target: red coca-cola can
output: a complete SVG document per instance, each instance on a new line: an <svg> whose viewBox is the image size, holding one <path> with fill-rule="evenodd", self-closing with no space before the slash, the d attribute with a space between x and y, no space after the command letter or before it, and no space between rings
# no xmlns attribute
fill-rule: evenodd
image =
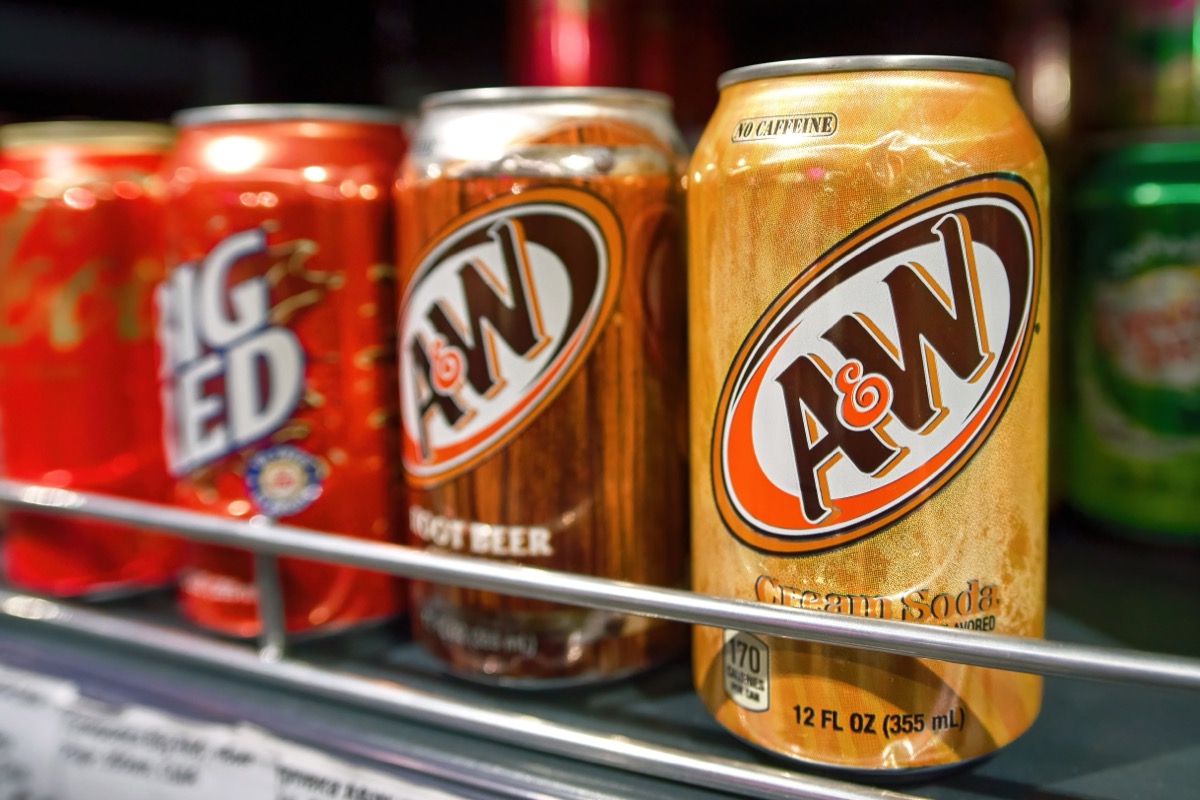
<svg viewBox="0 0 1200 800"><path fill-rule="evenodd" d="M320 105L240 105L194 109L178 113L179 141L166 167L169 275L157 294L166 451L180 505L236 518L257 517L354 537L385 541L397 538L399 487L396 439L395 299L390 184L406 145L398 114L382 109ZM295 559L280 560L287 630L338 629L388 617L400 610L401 596L393 578L383 574ZM203 545L192 550L181 584L182 609L196 623L237 637L254 635L261 629L251 555L241 550Z"/></svg>
<svg viewBox="0 0 1200 800"><path fill-rule="evenodd" d="M0 129L0 449L5 477L156 502L166 500L171 486L159 443L160 414L156 397L152 311L153 288L163 275L162 182L157 173L174 134L169 127L142 123L88 121L13 124ZM52 595L97 597L161 586L175 577L181 548L175 539L112 524L13 511L4 543L4 573L13 584Z"/></svg>

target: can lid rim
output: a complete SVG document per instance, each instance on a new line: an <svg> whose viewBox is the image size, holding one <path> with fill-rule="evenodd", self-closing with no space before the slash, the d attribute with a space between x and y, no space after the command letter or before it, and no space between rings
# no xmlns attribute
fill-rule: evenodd
<svg viewBox="0 0 1200 800"><path fill-rule="evenodd" d="M422 111L454 105L484 105L526 102L563 102L576 101L591 102L612 101L657 106L669 111L672 106L671 98L663 93L642 89L615 87L569 86L520 86L516 87L486 87L446 91L429 94L422 99L420 106Z"/></svg>
<svg viewBox="0 0 1200 800"><path fill-rule="evenodd" d="M14 149L69 144L98 146L107 149L166 148L174 142L175 130L166 124L146 122L103 120L60 120L11 123L0 126L0 149L10 150Z"/></svg>
<svg viewBox="0 0 1200 800"><path fill-rule="evenodd" d="M863 55L802 59L768 62L735 68L720 74L717 83L718 90L722 90L734 84L765 78L786 76L857 71L905 70L934 70L977 73L999 77L1011 81L1015 75L1012 66L999 60L959 56L923 55Z"/></svg>
<svg viewBox="0 0 1200 800"><path fill-rule="evenodd" d="M347 121L380 124L401 124L405 116L398 110L383 107L311 103L251 103L195 107L176 112L171 119L172 124L182 128L211 124L245 122L300 121Z"/></svg>

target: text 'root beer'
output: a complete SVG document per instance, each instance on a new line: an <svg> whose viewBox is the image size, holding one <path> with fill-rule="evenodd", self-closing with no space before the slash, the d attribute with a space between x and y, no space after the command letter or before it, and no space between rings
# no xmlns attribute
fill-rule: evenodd
<svg viewBox="0 0 1200 800"><path fill-rule="evenodd" d="M903 56L780 62L735 70L722 78L722 100L694 155L689 176L689 289L694 587L699 591L809 611L1040 637L1044 602L1047 378L1045 250L1047 176L1044 155L1012 95L1006 65L973 59ZM724 726L765 748L796 759L856 770L933 769L984 755L1014 739L1034 721L1040 701L1039 677L697 626L694 630L694 679L709 709Z"/></svg>

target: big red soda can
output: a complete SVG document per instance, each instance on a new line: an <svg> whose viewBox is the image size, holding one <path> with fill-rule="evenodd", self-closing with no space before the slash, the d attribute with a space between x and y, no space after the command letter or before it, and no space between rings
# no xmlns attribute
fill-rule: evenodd
<svg viewBox="0 0 1200 800"><path fill-rule="evenodd" d="M18 124L0 128L0 449L5 477L150 501L166 501L170 485L158 440L160 421L155 385L152 289L162 275L162 189L157 173L174 133L164 125L92 121ZM4 573L13 584L54 595L97 597L160 586L174 578L181 550L177 540L115 524L19 512L10 513L4 549Z"/></svg>
<svg viewBox="0 0 1200 800"><path fill-rule="evenodd" d="M693 157L689 177L689 289L694 583L700 592L807 611L1035 637L1042 635L1045 587L1048 380L1047 163L1041 146L1014 99L1007 65L976 59L904 56L822 59L759 65L725 73L718 107ZM1034 721L1042 697L1040 676L696 626L693 676L706 705L723 725L754 744L795 759L854 770L895 772L943 767L986 755L1016 738Z"/></svg>
<svg viewBox="0 0 1200 800"><path fill-rule="evenodd" d="M568 87L472 89L427 97L413 150L398 178L402 308L400 334L402 457L408 484L410 538L424 548L645 583L680 586L686 579L685 405L683 268L680 244L683 150L665 95L633 90ZM655 620L414 581L411 594L414 637L459 673L482 681L533 687L608 679L648 667L680 652L684 628Z"/></svg>
<svg viewBox="0 0 1200 800"><path fill-rule="evenodd" d="M169 275L157 296L166 446L179 504L242 519L259 517L348 536L388 542L396 533L394 286L391 179L406 146L398 114L383 109L313 105L244 105L194 109L178 113L179 143L167 166ZM281 559L281 573L287 630L335 629L385 618L402 608L395 580L383 574L294 559ZM182 610L198 624L232 635L250 636L260 629L251 555L241 550L206 545L193 551L181 584Z"/></svg>

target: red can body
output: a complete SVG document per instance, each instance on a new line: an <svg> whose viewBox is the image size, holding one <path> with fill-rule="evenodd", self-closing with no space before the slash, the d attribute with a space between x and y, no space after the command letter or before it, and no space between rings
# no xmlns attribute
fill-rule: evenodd
<svg viewBox="0 0 1200 800"><path fill-rule="evenodd" d="M15 124L0 131L0 447L4 474L9 478L158 502L167 500L170 484L159 442L160 417L155 388L152 289L163 274L162 187L157 174L173 133L164 126L109 122ZM58 596L98 595L150 588L170 582L178 567L181 544L171 538L118 525L22 512L10 513L4 548L5 575L15 585Z"/></svg>
<svg viewBox="0 0 1200 800"><path fill-rule="evenodd" d="M180 140L166 169L169 275L159 291L157 305L166 447L180 505L239 518L259 516L329 532L384 541L396 538L399 479L395 457L394 279L389 183L406 144L400 126L388 111L327 106L231 106L182 112ZM401 609L396 580L383 574L294 559L281 559L286 626L292 632L346 627L390 616ZM236 636L254 635L260 628L251 555L241 550L205 546L193 548L181 585L182 610L198 624Z"/></svg>

